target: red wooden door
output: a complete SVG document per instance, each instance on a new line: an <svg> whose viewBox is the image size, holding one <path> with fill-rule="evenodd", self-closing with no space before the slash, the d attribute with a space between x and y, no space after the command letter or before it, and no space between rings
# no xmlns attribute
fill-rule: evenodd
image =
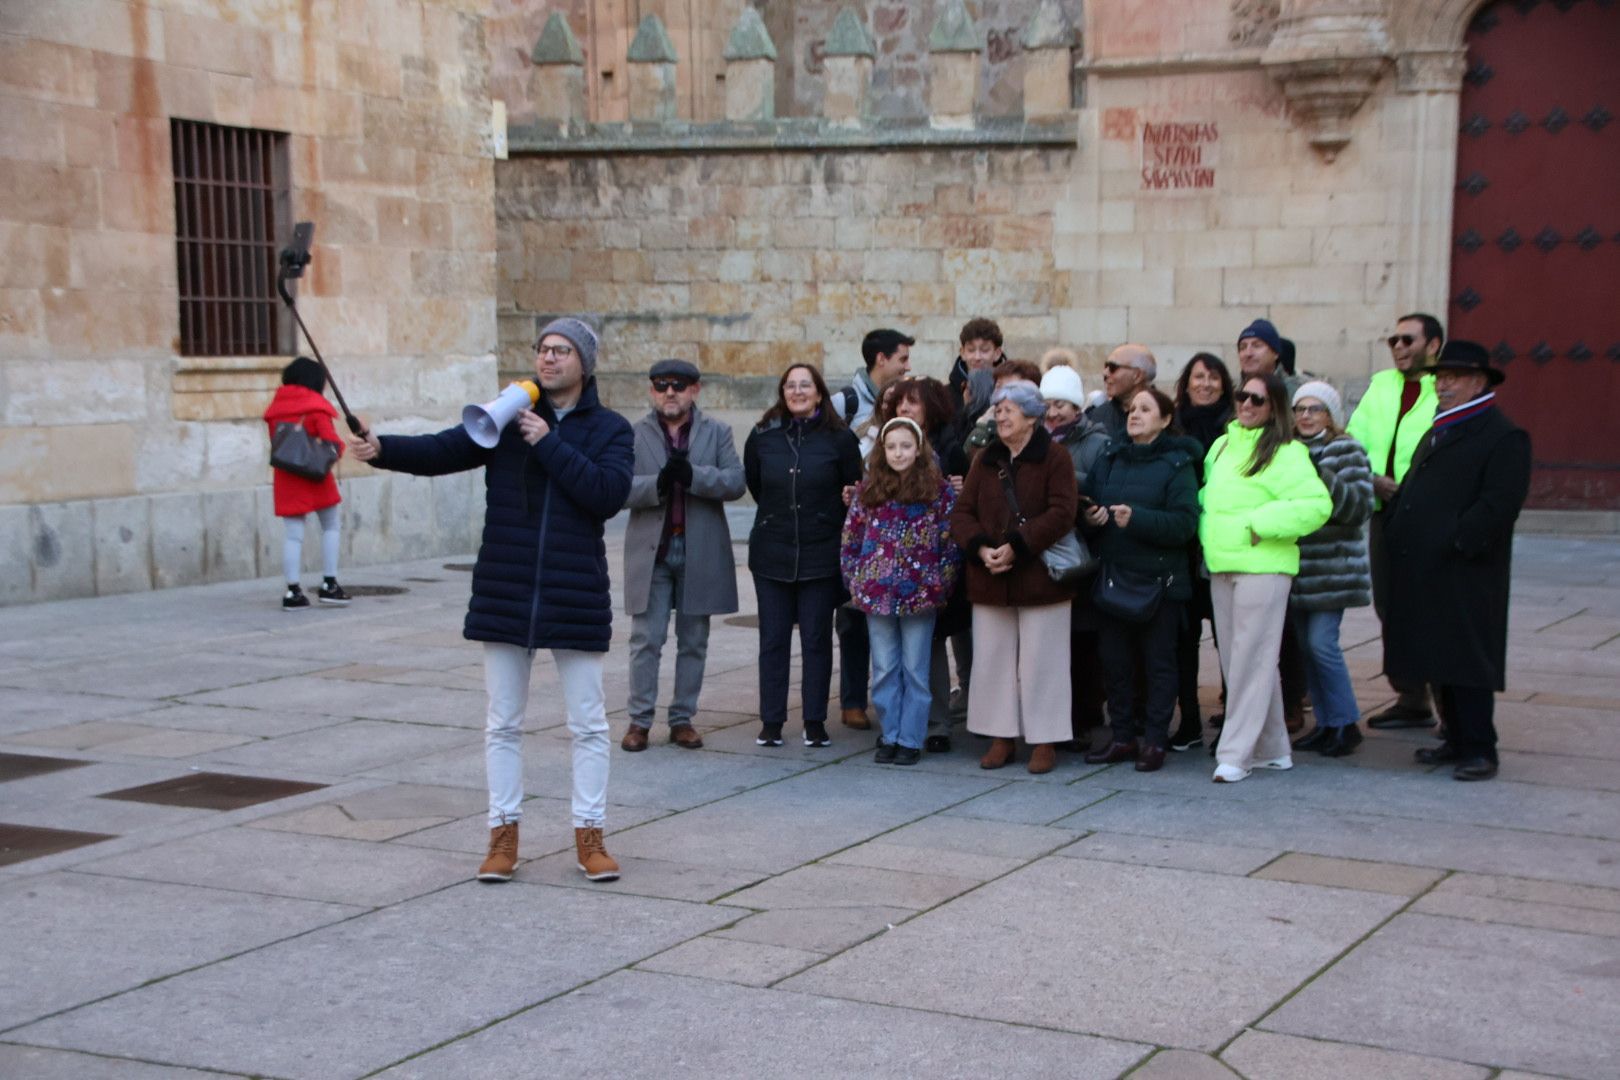
<svg viewBox="0 0 1620 1080"><path fill-rule="evenodd" d="M1461 101L1449 335L1486 344L1509 376L1498 397L1505 411L1532 435L1535 464L1529 505L1550 508L1620 509L1620 236L1620 0L1498 0L1479 11L1467 35L1468 66Z"/></svg>

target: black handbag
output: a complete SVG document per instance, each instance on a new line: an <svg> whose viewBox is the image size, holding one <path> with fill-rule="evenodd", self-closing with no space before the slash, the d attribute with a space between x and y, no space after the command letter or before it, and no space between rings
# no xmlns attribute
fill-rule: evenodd
<svg viewBox="0 0 1620 1080"><path fill-rule="evenodd" d="M1114 565L1106 565L1098 576L1093 588L1093 604L1099 611L1123 621L1141 624L1149 621L1154 617L1174 574L1164 576L1137 571Z"/></svg>
<svg viewBox="0 0 1620 1080"><path fill-rule="evenodd" d="M1098 570L1099 561L1083 538L1071 529L1040 553L1040 558L1052 580L1057 583L1072 586ZM1018 503L1012 478L1004 467L998 471L1008 505L1019 526L1025 525L1026 520Z"/></svg>
<svg viewBox="0 0 1620 1080"><path fill-rule="evenodd" d="M320 481L326 478L337 461L339 449L335 444L310 434L304 425L304 417L297 422L280 422L276 424L271 439L270 463L273 467L311 481Z"/></svg>

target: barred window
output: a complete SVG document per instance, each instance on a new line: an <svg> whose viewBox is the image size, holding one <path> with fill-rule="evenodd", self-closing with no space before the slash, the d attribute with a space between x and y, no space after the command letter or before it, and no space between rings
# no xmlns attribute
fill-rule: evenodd
<svg viewBox="0 0 1620 1080"><path fill-rule="evenodd" d="M174 119L170 120L175 194L181 355L189 356L279 356L293 346L287 320L276 294L277 237L290 223L286 134Z"/></svg>

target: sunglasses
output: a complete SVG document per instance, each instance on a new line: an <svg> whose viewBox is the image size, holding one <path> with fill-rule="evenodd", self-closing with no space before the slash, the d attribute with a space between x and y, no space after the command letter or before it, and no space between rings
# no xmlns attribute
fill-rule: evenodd
<svg viewBox="0 0 1620 1080"><path fill-rule="evenodd" d="M1245 390L1239 390L1234 395L1234 400L1238 405L1249 404L1257 407L1267 404L1268 399L1265 395L1255 393Z"/></svg>
<svg viewBox="0 0 1620 1080"><path fill-rule="evenodd" d="M1408 334L1392 334L1387 340L1387 344L1389 348L1394 348L1400 343L1409 347L1416 343L1417 339L1415 336Z"/></svg>
<svg viewBox="0 0 1620 1080"><path fill-rule="evenodd" d="M651 380L652 389L659 393L665 393L671 391L682 392L691 385L689 381L679 378L658 378Z"/></svg>
<svg viewBox="0 0 1620 1080"><path fill-rule="evenodd" d="M1121 369L1122 365L1111 362L1106 362L1103 366L1105 372L1112 373Z"/></svg>

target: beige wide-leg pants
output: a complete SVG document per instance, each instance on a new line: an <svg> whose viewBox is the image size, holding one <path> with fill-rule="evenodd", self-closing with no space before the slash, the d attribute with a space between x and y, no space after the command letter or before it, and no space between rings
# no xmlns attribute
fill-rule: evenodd
<svg viewBox="0 0 1620 1080"><path fill-rule="evenodd" d="M974 650L973 677L969 685L968 730L974 734L1004 738L1022 737L1031 745L1062 742L1072 738L1069 668L1069 628L1071 604L1065 601L1050 605L1022 607L973 606L972 617Z"/></svg>
<svg viewBox="0 0 1620 1080"><path fill-rule="evenodd" d="M1286 728L1278 666L1281 636L1284 632L1292 576L1280 574L1212 573L1211 592L1221 668L1227 684L1226 719L1218 740L1217 762L1248 770L1254 760L1269 761L1291 755L1291 748Z"/></svg>

